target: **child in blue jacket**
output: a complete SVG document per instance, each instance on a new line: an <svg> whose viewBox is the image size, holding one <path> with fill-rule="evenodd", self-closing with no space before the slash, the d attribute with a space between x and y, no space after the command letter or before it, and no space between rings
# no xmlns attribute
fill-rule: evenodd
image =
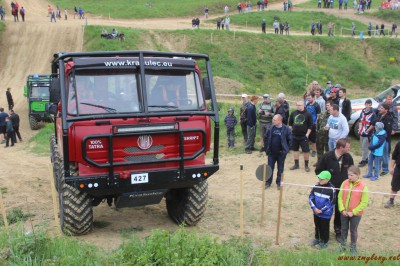
<svg viewBox="0 0 400 267"><path fill-rule="evenodd" d="M234 110L231 106L228 110L228 115L225 117L224 122L225 125L227 129L227 136L228 148L233 148L235 143L235 129L234 129L237 123L237 120L235 116L234 115Z"/></svg>
<svg viewBox="0 0 400 267"><path fill-rule="evenodd" d="M376 122L375 127L375 132L372 136L370 144L368 148L371 151L369 156L368 165L368 174L367 174L362 177L366 178L370 178L372 182L373 181L377 180L379 178L379 174L381 162L383 156L383 152L386 140L387 133L384 129L384 124L381 122ZM373 173L373 169L374 171L374 176Z"/></svg>
<svg viewBox="0 0 400 267"><path fill-rule="evenodd" d="M330 220L333 214L335 204L336 200L335 190L334 186L330 183L331 175L329 171L322 171L317 175L319 182L313 187L309 196L309 202L310 206L313 211L314 222L315 228L315 238L312 242L311 246L317 246L318 244L321 249L326 248L329 240L329 234Z"/></svg>

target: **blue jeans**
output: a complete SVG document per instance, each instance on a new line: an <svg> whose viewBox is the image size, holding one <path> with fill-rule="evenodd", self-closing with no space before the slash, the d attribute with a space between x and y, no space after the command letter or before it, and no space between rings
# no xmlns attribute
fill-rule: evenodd
<svg viewBox="0 0 400 267"><path fill-rule="evenodd" d="M390 144L387 142L385 142L384 149L383 148L382 165L382 172L389 172L389 163L390 153L389 148Z"/></svg>
<svg viewBox="0 0 400 267"><path fill-rule="evenodd" d="M368 167L368 175L379 177L380 165L380 161L381 163L382 156L376 156L372 153L371 152L369 156ZM374 176L373 173L373 168L374 170Z"/></svg>
<svg viewBox="0 0 400 267"><path fill-rule="evenodd" d="M265 183L271 185L273 181L273 175L275 164L276 162L277 164L277 169L278 167L276 183L278 185L280 185L281 181L281 176L283 172L284 168L284 164L286 156L286 155L270 153L272 154L268 155L268 166L270 166L272 171L271 177Z"/></svg>
<svg viewBox="0 0 400 267"><path fill-rule="evenodd" d="M328 143L329 149L330 151L335 149L336 147L336 139L330 138L329 137Z"/></svg>

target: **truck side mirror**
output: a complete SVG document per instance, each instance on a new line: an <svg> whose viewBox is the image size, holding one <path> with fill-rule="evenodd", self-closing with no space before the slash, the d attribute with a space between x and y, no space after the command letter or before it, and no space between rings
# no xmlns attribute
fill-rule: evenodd
<svg viewBox="0 0 400 267"><path fill-rule="evenodd" d="M208 78L209 77L204 77L203 80L203 85L204 95L206 100L210 100L211 98L211 91L210 84Z"/></svg>
<svg viewBox="0 0 400 267"><path fill-rule="evenodd" d="M60 79L58 78L52 78L49 90L50 96L50 102L53 103L57 103L59 102L61 97L60 86Z"/></svg>

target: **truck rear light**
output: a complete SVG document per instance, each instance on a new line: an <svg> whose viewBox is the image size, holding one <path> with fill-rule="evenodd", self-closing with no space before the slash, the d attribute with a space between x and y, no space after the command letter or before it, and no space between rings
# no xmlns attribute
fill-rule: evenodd
<svg viewBox="0 0 400 267"><path fill-rule="evenodd" d="M136 132L134 133L143 132L154 131L171 130L175 129L175 125L158 125L154 126L150 126L132 127L116 127L115 130L116 133L125 133Z"/></svg>
<svg viewBox="0 0 400 267"><path fill-rule="evenodd" d="M125 179L130 178L130 173L127 171L123 171L122 173L121 171L119 175L121 179Z"/></svg>

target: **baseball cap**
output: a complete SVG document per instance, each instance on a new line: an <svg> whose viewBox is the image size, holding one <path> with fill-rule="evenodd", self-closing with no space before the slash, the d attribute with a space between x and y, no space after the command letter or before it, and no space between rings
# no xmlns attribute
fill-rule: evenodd
<svg viewBox="0 0 400 267"><path fill-rule="evenodd" d="M246 94L242 94L241 98L242 97L243 98L247 98L249 96Z"/></svg>
<svg viewBox="0 0 400 267"><path fill-rule="evenodd" d="M342 88L341 84L337 84L333 87L338 88Z"/></svg>
<svg viewBox="0 0 400 267"><path fill-rule="evenodd" d="M265 94L264 93L263 98L269 98L271 96L269 94Z"/></svg>
<svg viewBox="0 0 400 267"><path fill-rule="evenodd" d="M331 173L328 171L323 171L321 172L316 176L320 179L325 180L330 180L331 178Z"/></svg>
<svg viewBox="0 0 400 267"><path fill-rule="evenodd" d="M328 81L327 84L332 84L332 82L330 81Z"/></svg>

